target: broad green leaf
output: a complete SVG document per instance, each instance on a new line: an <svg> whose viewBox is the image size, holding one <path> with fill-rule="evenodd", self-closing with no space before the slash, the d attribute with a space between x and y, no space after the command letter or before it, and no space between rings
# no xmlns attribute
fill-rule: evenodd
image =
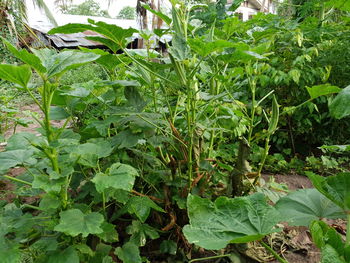
<svg viewBox="0 0 350 263"><path fill-rule="evenodd" d="M58 243L56 239L58 237L56 236L54 237L41 237L40 239L30 246L30 249L33 249L33 251L39 251L52 252L56 251L58 247ZM38 261L40 262L39 259Z"/></svg>
<svg viewBox="0 0 350 263"><path fill-rule="evenodd" d="M83 32L89 30L99 33L106 38L100 37L89 37L86 39L96 40L104 44L110 48L115 53L118 49L126 47L127 43L128 43L127 38L131 38L133 34L139 32L135 29L130 28L128 29L124 29L118 26L109 24L102 22L95 22L94 20L88 19L89 25L83 24L68 24L64 26L58 27L53 29L48 32L50 34L60 33L64 33L68 34L73 33Z"/></svg>
<svg viewBox="0 0 350 263"><path fill-rule="evenodd" d="M69 247L64 250L57 251L53 253L52 253L48 256L47 263L78 263L80 262L78 254L74 247Z"/></svg>
<svg viewBox="0 0 350 263"><path fill-rule="evenodd" d="M32 184L32 188L37 189L41 189L45 191L47 193L59 193L61 190L62 185L65 183L65 179L63 178L62 178L58 180L52 180L48 175L42 174L36 174L32 177L34 177Z"/></svg>
<svg viewBox="0 0 350 263"><path fill-rule="evenodd" d="M95 250L95 256L88 262L91 263L113 263L114 261L111 262L110 259L109 255L112 248L112 246L104 244L105 243L98 243Z"/></svg>
<svg viewBox="0 0 350 263"><path fill-rule="evenodd" d="M102 22L96 22L92 19L88 19L89 23L95 26L93 31L97 32L110 39L121 47L125 47L128 42L128 38L132 37L134 33L138 33L138 30L131 28L125 29L121 27L114 25L109 24Z"/></svg>
<svg viewBox="0 0 350 263"><path fill-rule="evenodd" d="M7 151L18 150L31 150L35 151L36 150L33 146L40 146L44 147L45 142L44 141L41 137L39 137L32 133L23 132L21 133L17 133L10 137L7 144L6 149Z"/></svg>
<svg viewBox="0 0 350 263"><path fill-rule="evenodd" d="M171 255L176 255L177 251L177 243L171 240L164 240L160 245L160 249L161 253L167 253Z"/></svg>
<svg viewBox="0 0 350 263"><path fill-rule="evenodd" d="M319 220L323 218L327 218L334 219L345 217L344 212L336 206L333 205L335 204L315 189L303 189L291 193L286 196L281 198L276 204L275 208L279 211L282 216L283 220L294 226L309 226L311 222L315 220Z"/></svg>
<svg viewBox="0 0 350 263"><path fill-rule="evenodd" d="M241 4L245 1L243 0L234 0L232 3L232 4L229 9L229 11L234 11L241 6Z"/></svg>
<svg viewBox="0 0 350 263"><path fill-rule="evenodd" d="M107 136L109 128L111 127L111 124L116 123L120 118L116 116L111 116L103 120L99 120L93 121L86 127L89 128L95 128L100 135L103 136Z"/></svg>
<svg viewBox="0 0 350 263"><path fill-rule="evenodd" d="M58 53L54 50L45 48L46 49L33 50L33 53L41 60L42 64L46 69L46 73L48 77L52 77L62 75L66 71L70 69L76 68L87 63L94 61L100 57L99 55L93 53L89 53L74 51L63 51Z"/></svg>
<svg viewBox="0 0 350 263"><path fill-rule="evenodd" d="M141 86L140 83L134 80L116 80L111 83L114 85L118 85L124 87L137 87Z"/></svg>
<svg viewBox="0 0 350 263"><path fill-rule="evenodd" d="M145 135L137 133L137 134L132 133L129 129L120 132L115 136L113 137L112 142L113 145L118 147L118 149L129 148L133 147L138 144L138 142L139 140L144 138L144 136Z"/></svg>
<svg viewBox="0 0 350 263"><path fill-rule="evenodd" d="M58 225L53 229L56 231L62 232L66 234L74 237L80 234L84 237L86 237L90 234L99 234L103 233L102 224L104 220L103 216L99 213L94 212L85 214L79 209L69 209L71 210L62 211L60 214L60 220Z"/></svg>
<svg viewBox="0 0 350 263"><path fill-rule="evenodd" d="M88 245L81 243L79 244L74 245L74 248L80 252L81 254L85 254L90 256L91 257L95 256L93 251Z"/></svg>
<svg viewBox="0 0 350 263"><path fill-rule="evenodd" d="M106 157L110 155L113 150L113 149L108 141L101 141L101 142L94 144L96 143L90 143L90 142L83 144L79 145L78 147L74 146L69 150L71 158L76 159L79 164L89 167L96 167L98 159Z"/></svg>
<svg viewBox="0 0 350 263"><path fill-rule="evenodd" d="M73 152L70 156L74 158L77 158L77 163L84 166L92 168L97 167L98 162L98 158L99 159L97 155L93 153L86 153L81 155L77 155L74 153Z"/></svg>
<svg viewBox="0 0 350 263"><path fill-rule="evenodd" d="M50 120L63 120L67 119L70 115L64 108L55 106L51 106L50 109Z"/></svg>
<svg viewBox="0 0 350 263"><path fill-rule="evenodd" d="M73 84L73 85L68 88L70 88L69 90L65 89L65 90L61 92L61 95L65 95L69 96L82 98L86 97L90 95L91 91L83 87L82 87L78 84Z"/></svg>
<svg viewBox="0 0 350 263"><path fill-rule="evenodd" d="M131 235L129 242L133 243L134 244L139 247L142 246L146 245L147 238L154 239L160 238L159 237L159 235L155 228L152 227L147 224L144 224L139 221L138 221L133 220L131 225L127 227L126 232Z"/></svg>
<svg viewBox="0 0 350 263"><path fill-rule="evenodd" d="M96 235L104 241L108 243L110 243L117 242L119 239L118 233L115 228L115 225L105 222L104 221L101 227L103 230L104 231L100 234L98 234Z"/></svg>
<svg viewBox="0 0 350 263"><path fill-rule="evenodd" d="M347 0L330 0L325 2L326 6L330 8L330 9L337 8L343 11L350 12L350 2Z"/></svg>
<svg viewBox="0 0 350 263"><path fill-rule="evenodd" d="M307 172L306 174L312 182L315 188L332 201L344 210L349 211L350 209L350 173L339 173L338 175L326 177L323 177L310 172Z"/></svg>
<svg viewBox="0 0 350 263"><path fill-rule="evenodd" d="M117 53L118 49L119 51L121 47L119 44L117 44L112 40L104 37L94 36L89 36L85 38L96 42L99 42L109 48L115 53Z"/></svg>
<svg viewBox="0 0 350 263"><path fill-rule="evenodd" d="M142 260L140 254L139 249L135 244L128 242L121 247L118 247L115 252L119 259L123 261L123 263L142 263Z"/></svg>
<svg viewBox="0 0 350 263"><path fill-rule="evenodd" d="M237 42L239 43L234 43L234 48L233 50L229 49L229 52L225 52L225 54L220 55L219 54L218 59L223 60L223 61L228 63L231 62L235 62L238 60L243 62L247 62L253 60L251 59L255 58L253 54L249 54L248 52L250 49L249 45L245 43L241 42ZM255 54L257 54L257 53L253 53Z"/></svg>
<svg viewBox="0 0 350 263"><path fill-rule="evenodd" d="M318 148L323 149L330 152L350 152L350 145L324 145Z"/></svg>
<svg viewBox="0 0 350 263"><path fill-rule="evenodd" d="M190 52L189 47L185 39L177 35L174 35L172 41L172 46L168 49L170 54L178 61L182 61L187 59L190 55Z"/></svg>
<svg viewBox="0 0 350 263"><path fill-rule="evenodd" d="M13 244L7 241L5 237L6 236L0 235L0 254L1 262L4 263L16 263L21 262L21 253L18 247L18 244Z"/></svg>
<svg viewBox="0 0 350 263"><path fill-rule="evenodd" d="M102 263L114 263L115 262L112 257L108 256L106 256L102 259Z"/></svg>
<svg viewBox="0 0 350 263"><path fill-rule="evenodd" d="M329 106L330 111L332 116L336 118L336 119L340 119L350 115L350 86L349 86L340 91L339 93L332 101Z"/></svg>
<svg viewBox="0 0 350 263"><path fill-rule="evenodd" d="M20 165L21 166L29 166L33 165L37 163L37 160L32 157L32 156L34 152L33 150L14 150L10 151L0 152L0 173L5 172L9 169Z"/></svg>
<svg viewBox="0 0 350 263"><path fill-rule="evenodd" d="M346 262L350 262L350 245L345 245L344 249L344 253L343 254Z"/></svg>
<svg viewBox="0 0 350 263"><path fill-rule="evenodd" d="M213 249L217 250L225 247L230 243L244 243L260 239L269 234L279 230L274 227L280 220L280 214L275 208L267 204L263 194L258 193L245 197L233 198L221 197L217 198L215 202L192 195L188 196L187 204L190 221L190 225L186 225L183 230L184 234L188 241L206 249Z"/></svg>
<svg viewBox="0 0 350 263"><path fill-rule="evenodd" d="M341 256L344 252L344 244L341 237L334 228L328 226L325 222L321 221L314 221L310 226L310 230L312 237L313 240L315 244L318 248L322 249L327 245L329 245L336 249L336 250Z"/></svg>
<svg viewBox="0 0 350 263"><path fill-rule="evenodd" d="M27 238L28 234L33 228L35 223L33 219L33 215L28 213L24 214L21 209L17 207L14 203L10 203L1 209L0 214L0 237L11 232L16 232L17 241L22 238ZM6 245L6 242L2 244L2 245Z"/></svg>
<svg viewBox="0 0 350 263"><path fill-rule="evenodd" d="M61 201L58 196L50 194L45 194L42 198L39 205L40 209L47 211L50 210L54 210L60 207L61 203Z"/></svg>
<svg viewBox="0 0 350 263"><path fill-rule="evenodd" d="M323 85L319 85L311 87L306 87L307 90L312 100L313 99L314 99L321 96L326 95L337 93L341 91L341 89L335 86L334 86L327 84L321 84Z"/></svg>
<svg viewBox="0 0 350 263"><path fill-rule="evenodd" d="M94 183L98 192L101 193L110 188L115 189L119 189L129 191L133 190L132 189L135 181L135 177L139 175L138 174L137 170L131 166L124 164L119 163L115 163L108 169L106 174L98 173L92 180Z"/></svg>
<svg viewBox="0 0 350 263"><path fill-rule="evenodd" d="M193 50L198 54L203 57L205 57L216 51L221 51L225 48L232 47L236 46L234 45L236 44L225 40L217 40L209 42L207 42L201 39L197 38L195 39L188 39L188 43L192 50Z"/></svg>
<svg viewBox="0 0 350 263"><path fill-rule="evenodd" d="M139 196L133 196L128 202L126 205L127 211L131 214L135 214L142 223L146 221L150 214L151 208L159 212L165 212L164 210L147 197Z"/></svg>
<svg viewBox="0 0 350 263"><path fill-rule="evenodd" d="M261 55L255 52L251 51L244 51L244 53L248 54L248 55L257 59L267 59L267 57Z"/></svg>
<svg viewBox="0 0 350 263"><path fill-rule="evenodd" d="M342 259L338 253L337 253L336 249L331 246L327 244L322 250L321 263L346 263L346 261Z"/></svg>
<svg viewBox="0 0 350 263"><path fill-rule="evenodd" d="M0 248L0 252L1 262L4 263L17 263L21 262L21 257L22 257L21 253L19 249L13 248L4 249L4 250Z"/></svg>
<svg viewBox="0 0 350 263"><path fill-rule="evenodd" d="M32 75L30 67L26 65L17 66L13 65L1 64L0 67L0 79L6 80L14 83L18 84L23 87L27 87L27 85Z"/></svg>
<svg viewBox="0 0 350 263"><path fill-rule="evenodd" d="M169 26L171 25L172 19L163 13L161 12L159 12L153 9L148 5L146 4L142 4L142 7L149 11L155 15L156 15L160 18Z"/></svg>
<svg viewBox="0 0 350 263"><path fill-rule="evenodd" d="M9 42L7 40L3 39L3 41L11 53L16 57L26 64L30 66L36 70L37 72L42 73L46 72L46 71L45 67L41 64L41 62L39 58L33 54L29 53L26 49L18 50Z"/></svg>
<svg viewBox="0 0 350 263"><path fill-rule="evenodd" d="M147 104L147 103L142 97L138 91L138 90L136 87L132 86L128 86L124 88L124 93L125 97L128 101L128 104L132 107L133 107L138 110L137 111L141 112Z"/></svg>
<svg viewBox="0 0 350 263"><path fill-rule="evenodd" d="M122 58L118 58L118 55L114 54L107 54L109 55L104 55L100 57L100 58L96 60L96 64L97 63L106 68L110 71L113 72L122 62Z"/></svg>

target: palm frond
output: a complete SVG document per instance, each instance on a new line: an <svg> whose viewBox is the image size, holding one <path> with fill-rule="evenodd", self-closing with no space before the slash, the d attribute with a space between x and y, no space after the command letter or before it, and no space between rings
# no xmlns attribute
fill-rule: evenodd
<svg viewBox="0 0 350 263"><path fill-rule="evenodd" d="M51 11L48 7L44 1L45 0L32 0L32 1L34 5L35 6L43 10L44 10L45 14L49 20L54 26L58 26L57 22L54 17Z"/></svg>

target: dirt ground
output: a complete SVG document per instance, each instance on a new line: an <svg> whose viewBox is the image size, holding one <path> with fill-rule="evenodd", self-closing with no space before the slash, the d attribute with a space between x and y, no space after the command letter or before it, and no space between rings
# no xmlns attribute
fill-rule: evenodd
<svg viewBox="0 0 350 263"><path fill-rule="evenodd" d="M32 117L24 115L25 114L20 114L19 117L23 117L28 119L32 122L26 127L19 125L16 128L16 133L24 132L28 132L36 134L40 134L37 130L38 127L39 129L39 125ZM40 121L41 120L43 119L43 115L38 105L34 104L29 104L31 105L26 105L20 108L21 112L28 111L29 111L33 112L37 114L41 117ZM13 134L13 130L12 128L5 132L5 138L9 138ZM64 122L60 121L51 121L51 122L54 126L58 126Z"/></svg>

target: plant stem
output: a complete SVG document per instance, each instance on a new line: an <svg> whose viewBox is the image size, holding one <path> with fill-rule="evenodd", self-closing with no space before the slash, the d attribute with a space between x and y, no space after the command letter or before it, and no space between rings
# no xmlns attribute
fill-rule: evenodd
<svg viewBox="0 0 350 263"><path fill-rule="evenodd" d="M283 263L287 263L289 262L284 259L277 253L267 244L263 241L261 240L260 242L264 247L265 248L280 262Z"/></svg>
<svg viewBox="0 0 350 263"><path fill-rule="evenodd" d="M221 255L215 256L207 257L196 259L190 260L189 263L201 261L206 260L216 259L220 258L227 257L231 256L231 254L223 254L225 255Z"/></svg>
<svg viewBox="0 0 350 263"><path fill-rule="evenodd" d="M265 163L266 159L268 155L270 146L269 147L270 136L270 135L266 138L265 143L264 153L258 170L258 173L253 183L254 187L255 186L258 180L261 176L261 173Z"/></svg>
<svg viewBox="0 0 350 263"><path fill-rule="evenodd" d="M346 246L350 246L350 211L348 211L347 214L347 225L346 240Z"/></svg>
<svg viewBox="0 0 350 263"><path fill-rule="evenodd" d="M26 181L13 177L7 175L3 175L4 178L20 183L25 184L31 186L32 186L32 183Z"/></svg>
<svg viewBox="0 0 350 263"><path fill-rule="evenodd" d="M193 98L192 97L192 92L190 87L186 87L188 88L187 99L186 111L187 119L187 126L189 138L188 153L188 176L189 190L191 187L192 183L193 163L192 157L193 151L193 142L194 140L193 135L194 137L193 130L193 123L191 111L191 106Z"/></svg>
<svg viewBox="0 0 350 263"><path fill-rule="evenodd" d="M102 193L102 198L103 210L105 214L106 212L106 198L104 190Z"/></svg>
<svg viewBox="0 0 350 263"><path fill-rule="evenodd" d="M250 122L248 134L248 138L247 140L249 146L251 143L252 138L252 134L254 127L254 123L256 107L256 100L255 93L256 85L254 79L253 82L250 78L250 76L248 76L248 79L251 90L252 96L252 107L251 111Z"/></svg>
<svg viewBox="0 0 350 263"><path fill-rule="evenodd" d="M30 208L36 210L43 211L43 209L39 207L27 204L24 204L20 207L23 208Z"/></svg>

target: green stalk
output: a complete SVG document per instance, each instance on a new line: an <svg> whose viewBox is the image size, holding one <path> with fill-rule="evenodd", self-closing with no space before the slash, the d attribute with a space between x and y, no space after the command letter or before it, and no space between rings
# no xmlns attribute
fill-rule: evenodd
<svg viewBox="0 0 350 263"><path fill-rule="evenodd" d="M348 211L347 214L347 225L346 240L346 246L350 246L350 211Z"/></svg>
<svg viewBox="0 0 350 263"><path fill-rule="evenodd" d="M102 193L102 202L104 214L106 211L106 198L104 190Z"/></svg>
<svg viewBox="0 0 350 263"><path fill-rule="evenodd" d="M322 27L324 24L326 9L325 2L323 2L321 3L320 18L319 16L321 23Z"/></svg>
<svg viewBox="0 0 350 263"><path fill-rule="evenodd" d="M260 242L264 247L265 248L280 262L283 263L287 263L289 262L284 259L277 253L267 244L263 241L261 240Z"/></svg>
<svg viewBox="0 0 350 263"><path fill-rule="evenodd" d="M26 181L13 177L6 175L1 176L9 180L20 183L25 184L31 186L32 186L32 183Z"/></svg>
<svg viewBox="0 0 350 263"><path fill-rule="evenodd" d="M282 116L289 113L290 112L294 111L299 108L310 102L314 100L315 99L310 98L312 99L309 99L306 101L298 105L293 107L288 110L284 111L281 113L280 112L280 116Z"/></svg>
<svg viewBox="0 0 350 263"><path fill-rule="evenodd" d="M213 151L214 147L215 132L213 129L211 132L210 138L210 142L208 150L208 158L211 158L211 155Z"/></svg>
<svg viewBox="0 0 350 263"><path fill-rule="evenodd" d="M191 106L191 101L193 100L192 96L192 92L190 88L188 86L187 99L186 111L187 121L187 126L189 138L188 153L188 173L189 179L188 177L189 183L189 190L191 187L192 183L193 163L192 157L193 151L193 144L194 140L193 135L193 123L191 111L192 107Z"/></svg>
<svg viewBox="0 0 350 263"><path fill-rule="evenodd" d="M43 211L43 209L39 207L27 204L24 204L20 207L23 208L28 208L36 210ZM35 219L37 219L36 216Z"/></svg>
<svg viewBox="0 0 350 263"><path fill-rule="evenodd" d="M54 140L54 136L51 125L50 120L50 107L52 102L54 91L50 85L46 80L44 80L43 95L43 100L44 126L43 128L45 129L46 133L47 140L49 144ZM60 170L58 160L58 154L55 148L50 148L48 153L47 151L46 154L50 160L54 171L59 174ZM65 183L61 188L60 194L62 199L62 204L64 210L67 207L68 203L68 189L70 181L70 177L67 177Z"/></svg>
<svg viewBox="0 0 350 263"><path fill-rule="evenodd" d="M190 260L189 263L202 261L207 260L216 259L220 258L227 257L231 256L231 254L224 254L226 255L222 255L207 257L196 259Z"/></svg>
<svg viewBox="0 0 350 263"><path fill-rule="evenodd" d="M252 82L250 78L248 76L249 83L251 88L252 96L252 109L250 118L250 122L248 134L248 138L247 140L249 145L250 145L252 137L252 133L254 128L254 124L255 114L256 106L255 89L255 82Z"/></svg>
<svg viewBox="0 0 350 263"><path fill-rule="evenodd" d="M258 173L253 183L254 187L255 186L258 180L261 176L261 173L265 163L266 159L268 155L270 146L269 147L270 136L270 135L266 138L265 143L264 153L258 170Z"/></svg>

